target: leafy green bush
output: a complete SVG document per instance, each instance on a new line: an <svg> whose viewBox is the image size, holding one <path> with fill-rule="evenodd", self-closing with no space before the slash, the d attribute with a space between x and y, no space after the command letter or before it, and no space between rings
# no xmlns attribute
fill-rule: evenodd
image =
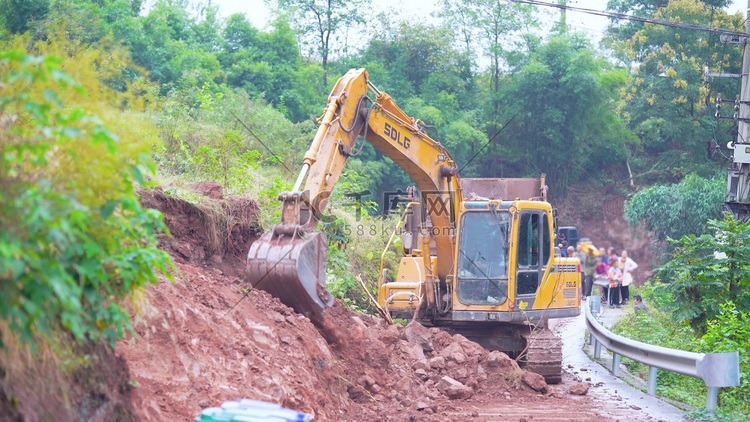
<svg viewBox="0 0 750 422"><path fill-rule="evenodd" d="M33 342L36 334L46 335L60 329L70 332L76 339L106 340L115 341L131 323L121 300L148 283L156 282L160 273L168 276L173 264L168 255L156 247L157 234L167 230L158 212L141 208L135 190L134 180L144 184L144 170L154 170L143 148L122 141L104 125L98 117L81 108L67 107L60 98L80 96L85 99L83 88L60 70L60 61L49 57L34 57L21 50L10 50L0 54L0 124L0 186L3 193L0 197L0 302L0 316L24 341ZM95 90L104 88L92 81Z"/></svg>
<svg viewBox="0 0 750 422"><path fill-rule="evenodd" d="M665 289L663 283L652 280L650 282L646 283L641 286L637 287L637 293L641 295L648 306L660 309L668 309L674 301L673 297L667 289Z"/></svg>
<svg viewBox="0 0 750 422"><path fill-rule="evenodd" d="M750 313L737 311L734 304L729 302L721 306L722 310L716 319L709 320L707 332L703 337L696 337L695 332L686 321L676 321L672 314L658 309L659 302L672 302L669 291L659 287L646 285L638 288L635 293L641 294L651 309L647 312L627 313L613 326L613 332L631 339L659 346L702 353L714 353L730 351L739 351L740 361L740 386L721 390L717 412L718 416L707 415L700 411L690 415L692 420L721 420L736 421L747 420L744 415L750 414L750 395L748 391L750 384L747 378L750 371ZM665 371L658 371L657 393L662 396L683 402L699 409L705 408L706 398L706 389L704 383L698 379ZM629 371L645 380L648 378L648 367L640 363L623 357L623 363L628 367Z"/></svg>
<svg viewBox="0 0 750 422"><path fill-rule="evenodd" d="M258 217L258 222L264 231L268 231L275 225L281 223L281 210L282 204L278 199L279 193L291 190L293 184L270 170L261 169L251 173L251 177L258 182L250 188L250 195L257 201L260 211Z"/></svg>
<svg viewBox="0 0 750 422"><path fill-rule="evenodd" d="M336 297L341 298L348 307L363 312L374 313L375 307L356 278L359 277L371 295L377 297L378 281L380 274L380 259L393 229L396 225L396 219L364 216L357 219L350 215L341 213L336 215L334 219L338 234L341 238L331 243L331 235L327 233L331 225L326 225L326 232L329 239L328 272L327 286ZM386 268L398 268L398 262L400 255L397 250L401 243L395 241L386 252L385 261ZM397 235L396 240L401 240Z"/></svg>
<svg viewBox="0 0 750 422"><path fill-rule="evenodd" d="M197 148L192 158L192 169L195 173L196 178L205 178L221 182L225 190L232 192L246 192L254 182L248 170L258 168L259 151L249 149L243 151L240 132L230 130L210 142Z"/></svg>
<svg viewBox="0 0 750 422"><path fill-rule="evenodd" d="M726 184L724 179L717 178L711 179L706 179L690 173L680 183L671 185L658 185L646 188L636 193L625 204L625 217L630 225L636 227L644 223L647 229L655 234L661 242L669 238L677 238L691 234L700 235L708 232L709 228L706 223L709 219L720 217L720 211L724 198Z"/></svg>
<svg viewBox="0 0 750 422"><path fill-rule="evenodd" d="M214 92L206 85L199 92L172 90L162 101L156 122L163 145L155 150L160 173L175 175L195 181L220 181L228 192L239 194L245 193L258 182L251 170L266 167L277 175L282 170L285 178L292 180L296 177L302 153L309 143L310 133L315 129L308 123L294 125L278 111L259 100L252 100L244 92Z"/></svg>
<svg viewBox="0 0 750 422"><path fill-rule="evenodd" d="M750 312L750 263L747 258L750 254L750 221L741 223L728 213L723 220L710 220L707 225L711 233L698 236L690 235L671 242L676 246L672 258L663 266L654 271L657 277L667 282L660 287L667 290L675 300L664 309L672 312L675 319L689 322L699 335L705 334L707 320L716 318L721 310L721 306L728 300L732 300L739 311Z"/></svg>

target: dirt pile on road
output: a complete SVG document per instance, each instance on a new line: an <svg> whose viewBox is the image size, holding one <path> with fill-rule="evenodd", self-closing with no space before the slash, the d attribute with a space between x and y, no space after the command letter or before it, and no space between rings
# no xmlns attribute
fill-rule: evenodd
<svg viewBox="0 0 750 422"><path fill-rule="evenodd" d="M175 256L177 271L175 283L164 281L148 289L138 304L133 323L137 335L119 342L117 352L128 362L134 391L134 404L140 417L145 421L192 420L203 408L217 406L225 401L246 398L268 401L315 415L315 420L345 421L410 420L464 420L479 414L475 409L503 403L515 408L520 403L552 401L541 406L557 406L565 399L562 387L548 387L540 376L520 370L516 362L501 352L490 352L463 337L416 324L405 327L388 325L381 319L352 312L338 302L326 314L325 325L317 328L309 321L263 291L252 290L242 277L243 261L235 250L246 251L256 236L253 211L236 215L223 224L228 230L207 227L209 231L219 233L220 244L237 246L234 250L209 245L217 236L203 232L212 220L206 211L190 209L190 205L158 192L145 197L144 203L163 211L174 238L163 239L163 246ZM223 199L222 209L235 209L230 200Z"/></svg>
<svg viewBox="0 0 750 422"><path fill-rule="evenodd" d="M512 359L499 352L490 352L460 336L416 325L406 327L386 326L382 320L348 311L339 303L326 314L326 323L339 332L334 336L323 336L310 321L261 291L249 291L242 280L189 264L178 264L179 275L176 283L163 282L149 290L140 315L133 321L138 337L127 339L118 344L118 353L127 360L135 385L135 406L144 420L186 420L198 414L202 408L218 405L227 400L249 398L279 403L286 407L314 414L320 420L404 420L410 418L443 420L445 412L460 409L452 400L464 400L476 395L489 396L498 391L507 396L538 394L522 383L523 373Z"/></svg>

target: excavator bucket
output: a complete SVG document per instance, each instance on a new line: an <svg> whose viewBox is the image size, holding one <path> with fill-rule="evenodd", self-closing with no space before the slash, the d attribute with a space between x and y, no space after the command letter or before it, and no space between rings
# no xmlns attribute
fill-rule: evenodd
<svg viewBox="0 0 750 422"><path fill-rule="evenodd" d="M247 266L250 281L254 288L266 291L297 312L305 315L312 319L322 320L324 308L333 306L333 295L325 288L326 274L327 248L325 235L321 233L307 233L297 228L291 229L282 224L265 234L252 244L248 255Z"/></svg>

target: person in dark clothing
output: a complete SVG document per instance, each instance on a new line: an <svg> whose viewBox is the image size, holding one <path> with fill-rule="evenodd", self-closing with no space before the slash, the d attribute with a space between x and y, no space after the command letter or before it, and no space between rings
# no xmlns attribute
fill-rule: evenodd
<svg viewBox="0 0 750 422"><path fill-rule="evenodd" d="M633 296L634 308L635 312L644 311L648 311L649 308L643 303L641 295L637 294Z"/></svg>
<svg viewBox="0 0 750 422"><path fill-rule="evenodd" d="M585 270L585 276L583 285L584 291L583 293L585 297L591 296L592 291L597 262L597 258L594 254L594 249L589 249L585 252L584 259L582 263Z"/></svg>

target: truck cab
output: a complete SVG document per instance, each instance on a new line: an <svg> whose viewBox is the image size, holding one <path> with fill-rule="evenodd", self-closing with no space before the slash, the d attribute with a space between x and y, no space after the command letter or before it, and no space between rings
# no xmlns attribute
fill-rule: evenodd
<svg viewBox="0 0 750 422"><path fill-rule="evenodd" d="M571 246L576 247L580 239L576 226L563 226L558 229L557 233L556 244L561 243L563 239L567 241L567 246Z"/></svg>

